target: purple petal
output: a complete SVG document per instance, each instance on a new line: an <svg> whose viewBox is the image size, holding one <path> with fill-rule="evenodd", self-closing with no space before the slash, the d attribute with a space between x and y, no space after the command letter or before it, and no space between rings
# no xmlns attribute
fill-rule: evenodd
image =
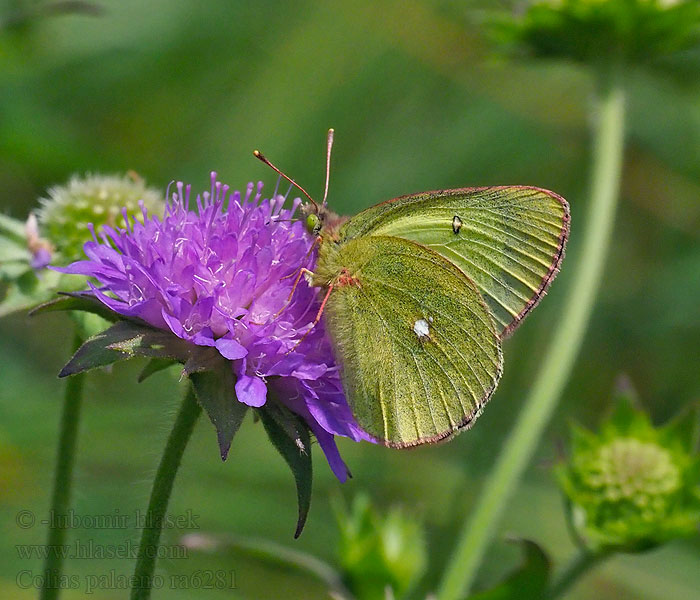
<svg viewBox="0 0 700 600"><path fill-rule="evenodd" d="M215 341L215 346L224 357L230 360L235 360L243 358L248 355L248 350L238 342L236 340L221 338ZM265 403L263 399L262 404L254 406L260 406Z"/></svg>
<svg viewBox="0 0 700 600"><path fill-rule="evenodd" d="M266 401L267 391L267 385L258 377L243 376L238 379L235 385L236 396L239 401L249 406L256 407L260 407L264 405Z"/></svg>
<svg viewBox="0 0 700 600"><path fill-rule="evenodd" d="M292 372L291 375L299 379L315 380L323 376L326 372L328 368L325 364L315 364L310 362L306 362Z"/></svg>
<svg viewBox="0 0 700 600"><path fill-rule="evenodd" d="M342 392L333 386L327 385L314 390L308 384L301 384L300 392L304 399L311 417L328 433L348 437L356 441L374 441L372 437L360 428L353 416Z"/></svg>
<svg viewBox="0 0 700 600"><path fill-rule="evenodd" d="M214 336L212 330L208 327L204 327L201 331L197 333L193 336L191 341L196 345L207 346L212 347L216 345L216 341L214 340Z"/></svg>
<svg viewBox="0 0 700 600"><path fill-rule="evenodd" d="M333 436L319 427L312 424L311 427L325 455L331 469L339 481L342 483L346 482L349 476L351 476L349 469L341 457Z"/></svg>

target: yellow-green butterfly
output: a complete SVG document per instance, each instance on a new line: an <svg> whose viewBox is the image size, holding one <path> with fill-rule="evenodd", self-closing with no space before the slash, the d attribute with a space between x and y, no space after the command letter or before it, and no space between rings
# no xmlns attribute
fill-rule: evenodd
<svg viewBox="0 0 700 600"><path fill-rule="evenodd" d="M559 270L569 230L570 216L568 202L553 192L530 186L477 187L427 192L392 199L372 207L351 218L340 217L326 208L333 130L329 131L325 193L321 206L256 150L255 155L299 188L311 200L305 207L307 230L316 237L318 253L314 272L303 269L312 284L326 290L316 323L323 315L341 373L347 400L359 425L379 442L391 447L407 447L442 440L472 425L497 386L503 363L501 342L539 302Z"/></svg>

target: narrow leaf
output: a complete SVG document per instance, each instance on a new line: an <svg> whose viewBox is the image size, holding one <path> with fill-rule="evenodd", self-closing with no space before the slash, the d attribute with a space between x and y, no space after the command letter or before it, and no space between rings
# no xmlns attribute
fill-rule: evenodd
<svg viewBox="0 0 700 600"><path fill-rule="evenodd" d="M130 321L120 321L104 331L86 341L78 350L58 376L63 377L137 356L146 356L152 358L168 358L184 362L193 351L194 345L175 336L171 333L159 330Z"/></svg>
<svg viewBox="0 0 700 600"><path fill-rule="evenodd" d="M310 507L312 484L312 466L309 428L302 419L278 403L268 401L266 405L257 410L270 440L289 466L295 479L298 498L298 520L294 537L299 538L306 521Z"/></svg>
<svg viewBox="0 0 700 600"><path fill-rule="evenodd" d="M28 314L33 316L50 312L63 311L84 311L96 314L111 322L115 322L119 320L120 316L110 309L91 294L87 293L75 292L77 293L65 293L56 298L37 307Z"/></svg>
<svg viewBox="0 0 700 600"><path fill-rule="evenodd" d="M138 383L142 382L152 375L171 366L177 362L173 360L165 358L151 358L138 376Z"/></svg>
<svg viewBox="0 0 700 600"><path fill-rule="evenodd" d="M184 364L184 373L189 376L193 373L210 370L215 370L222 367L224 360L220 353L214 347L197 346L195 351L190 354Z"/></svg>
<svg viewBox="0 0 700 600"><path fill-rule="evenodd" d="M469 600L540 600L544 598L549 578L551 566L548 556L542 548L535 542L523 539L512 540L520 544L524 555L523 563L502 582L491 589L469 596Z"/></svg>
<svg viewBox="0 0 700 600"><path fill-rule="evenodd" d="M124 339L132 338L137 334L134 329L134 325L125 321L121 321L86 341L76 352L70 360L59 373L59 377L69 376L98 367L106 366L118 361L127 359L131 357L130 353L112 348L111 344Z"/></svg>
<svg viewBox="0 0 700 600"><path fill-rule="evenodd" d="M235 378L230 364L220 357L219 365L214 370L198 371L190 374L190 378L193 384L198 400L207 414L216 430L222 460L226 460L234 436L239 428L248 408L237 400L235 393Z"/></svg>

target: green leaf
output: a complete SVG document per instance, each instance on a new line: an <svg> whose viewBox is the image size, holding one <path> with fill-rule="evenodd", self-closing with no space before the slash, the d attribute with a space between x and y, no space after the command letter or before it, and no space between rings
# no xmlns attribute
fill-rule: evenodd
<svg viewBox="0 0 700 600"><path fill-rule="evenodd" d="M235 379L230 363L219 355L219 362L215 369L194 372L189 375L194 387L198 399L216 430L222 460L226 460L234 435L238 430L249 406L238 401L235 392Z"/></svg>
<svg viewBox="0 0 700 600"><path fill-rule="evenodd" d="M116 322L120 320L120 316L97 299L94 295L87 293L76 292L74 293L62 293L59 297L44 303L32 310L29 314L31 316L52 312L63 311L83 311L95 314L111 322Z"/></svg>
<svg viewBox="0 0 700 600"><path fill-rule="evenodd" d="M666 447L680 449L690 454L694 453L697 449L700 436L700 405L696 403L681 412L659 430L660 440Z"/></svg>
<svg viewBox="0 0 700 600"><path fill-rule="evenodd" d="M127 359L131 357L130 353L112 348L110 344L121 341L125 338L133 338L136 334L131 323L123 321L118 323L97 335L87 340L76 352L70 360L59 373L59 377L69 376L98 367L106 366L118 361Z"/></svg>
<svg viewBox="0 0 700 600"><path fill-rule="evenodd" d="M168 332L155 329L129 321L119 321L108 329L89 339L82 345L60 372L58 377L64 377L131 358L135 356L147 356L153 358L169 358L184 361L192 352L196 351L196 346L179 338Z"/></svg>
<svg viewBox="0 0 700 600"><path fill-rule="evenodd" d="M294 537L298 538L302 532L310 507L312 484L312 465L309 430L306 424L302 419L280 404L268 400L267 404L261 408L257 409L270 440L289 466L295 479L298 498L298 520Z"/></svg>
<svg viewBox="0 0 700 600"><path fill-rule="evenodd" d="M595 447L599 444L599 440L595 434L587 429L574 422L570 422L570 429L572 449L574 453L579 452L588 451Z"/></svg>
<svg viewBox="0 0 700 600"><path fill-rule="evenodd" d="M177 362L177 361L170 359L154 358L149 361L139 375L137 380L140 384L142 382L152 375L171 366Z"/></svg>
<svg viewBox="0 0 700 600"><path fill-rule="evenodd" d="M197 346L197 352L191 354L185 362L184 367L184 373L189 376L194 373L205 371L216 370L222 367L222 364L229 364L228 370L230 370L230 365L215 348L209 347Z"/></svg>
<svg viewBox="0 0 700 600"><path fill-rule="evenodd" d="M501 583L488 590L469 596L469 600L538 600L544 598L549 578L551 567L549 559L545 551L534 541L522 539L512 540L520 544L524 555L523 563Z"/></svg>
<svg viewBox="0 0 700 600"><path fill-rule="evenodd" d="M618 379L613 399L613 409L610 417L601 424L601 430L604 435L611 438L622 436L630 436L643 438L646 434L654 429L647 413L638 408L638 397L636 391L627 377L623 376Z"/></svg>

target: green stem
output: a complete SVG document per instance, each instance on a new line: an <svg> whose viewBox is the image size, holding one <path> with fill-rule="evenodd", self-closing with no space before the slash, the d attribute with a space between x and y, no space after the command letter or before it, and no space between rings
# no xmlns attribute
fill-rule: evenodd
<svg viewBox="0 0 700 600"><path fill-rule="evenodd" d="M555 578L546 595L547 600L553 600L563 596L582 575L608 558L609 554L605 553L592 553L581 549L570 561Z"/></svg>
<svg viewBox="0 0 700 600"><path fill-rule="evenodd" d="M569 376L582 343L600 283L612 233L620 179L623 153L625 100L623 86L614 75L604 83L599 93L595 121L591 200L588 208L587 223L577 264L568 266L574 277L555 333L524 406L522 413L505 445L474 509L465 523L439 589L438 600L459 600L466 597L499 519L539 443Z"/></svg>
<svg viewBox="0 0 700 600"><path fill-rule="evenodd" d="M161 532L174 482L185 449L201 411L193 390L190 386L184 399L160 461L155 477L138 552L131 595L131 600L145 600L150 597Z"/></svg>
<svg viewBox="0 0 700 600"><path fill-rule="evenodd" d="M44 562L44 572L47 576L43 578L43 582L40 592L40 600L54 600L59 597L61 587L56 583L60 581L64 559L63 552L67 531L66 522L71 498L72 482L76 451L85 374L81 373L70 377L66 383L58 443L56 463L49 518L49 527L46 558ZM75 334L73 345L75 350L83 343L79 335Z"/></svg>
<svg viewBox="0 0 700 600"><path fill-rule="evenodd" d="M243 551L275 564L286 566L291 566L310 574L324 583L338 600L353 600L352 596L343 583L341 574L330 564L314 556L268 540L252 538L248 538L241 536L230 536L224 539L225 544L229 547Z"/></svg>

